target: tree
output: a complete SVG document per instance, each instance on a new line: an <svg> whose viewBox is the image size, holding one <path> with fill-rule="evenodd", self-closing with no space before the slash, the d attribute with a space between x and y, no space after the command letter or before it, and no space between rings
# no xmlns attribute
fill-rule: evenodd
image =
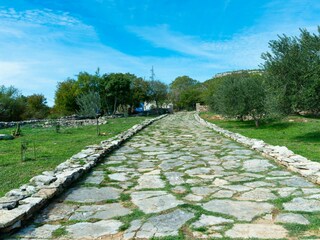
<svg viewBox="0 0 320 240"><path fill-rule="evenodd" d="M143 79L142 78L134 77L131 81L130 89L131 95L131 102L130 104L132 108L139 107L141 102L144 102L149 100L148 92L149 88L149 83Z"/></svg>
<svg viewBox="0 0 320 240"><path fill-rule="evenodd" d="M283 93L279 99L282 109L288 114L303 111L310 111L316 113L320 112L320 107L317 103L320 98L320 94L319 90L320 86L320 28L318 28L318 34L311 34L306 30L300 29L301 32L299 37L289 37L285 35L277 37L280 39L271 41L269 43L270 52L263 53L262 57L265 61L263 66L268 76L268 82L271 90Z"/></svg>
<svg viewBox="0 0 320 240"><path fill-rule="evenodd" d="M97 92L89 91L88 93L84 93L80 95L77 97L76 101L79 107L79 109L78 113L82 116L90 117L94 117L97 115L96 114L100 113L101 109L101 101L100 96Z"/></svg>
<svg viewBox="0 0 320 240"><path fill-rule="evenodd" d="M113 114L116 113L117 109L119 105L125 105L130 104L130 92L131 78L131 74L115 73L110 73L112 74L105 75L103 76L105 83L105 88L106 102L110 103L113 107Z"/></svg>
<svg viewBox="0 0 320 240"><path fill-rule="evenodd" d="M174 105L178 110L185 109L189 110L193 108L195 104L193 103L199 101L200 101L200 91L196 91L195 88L199 89L199 82L187 76L178 76L170 85L170 98L172 101Z"/></svg>
<svg viewBox="0 0 320 240"><path fill-rule="evenodd" d="M50 108L45 104L47 104L46 99L43 94L32 94L34 95L27 96L26 99L26 109L23 115L23 118L26 119L42 119L47 117L49 113Z"/></svg>
<svg viewBox="0 0 320 240"><path fill-rule="evenodd" d="M77 104L76 99L80 94L81 92L79 86L75 80L73 79L68 79L66 80L58 83L56 92L55 93L55 101L54 110L61 114L66 115L68 115L76 113L79 109L78 105Z"/></svg>
<svg viewBox="0 0 320 240"><path fill-rule="evenodd" d="M268 116L268 111L266 102L267 100L267 91L264 85L264 80L263 76L256 74L243 73L241 74L234 74L225 79L218 88L214 96L214 101L215 103L213 107L215 111L228 117L238 117L242 118L248 116L252 118L255 122L256 127L259 127L260 120Z"/></svg>
<svg viewBox="0 0 320 240"><path fill-rule="evenodd" d="M20 94L18 89L14 88L13 86L7 87L3 86L0 86L0 121L17 121L22 119L22 114L24 113L26 106L25 97Z"/></svg>
<svg viewBox="0 0 320 240"><path fill-rule="evenodd" d="M159 106L161 106L165 101L167 99L168 87L167 85L158 80L152 80L150 81L149 82L149 88L148 95L150 100L155 102L158 114L159 114Z"/></svg>

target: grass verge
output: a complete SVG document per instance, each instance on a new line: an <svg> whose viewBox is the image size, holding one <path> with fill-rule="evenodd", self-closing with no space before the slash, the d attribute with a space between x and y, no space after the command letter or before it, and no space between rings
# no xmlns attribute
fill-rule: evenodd
<svg viewBox="0 0 320 240"><path fill-rule="evenodd" d="M255 128L253 121L222 120L215 118L213 113L201 113L200 116L204 119L217 125L223 128L243 135L252 138L260 139L271 145L276 145L285 146L297 154L301 155L313 161L320 162L320 119L316 118L309 118L298 116L290 116L278 121L272 121L262 124L259 128Z"/></svg>
<svg viewBox="0 0 320 240"><path fill-rule="evenodd" d="M110 119L106 125L100 126L101 132L105 133L105 136L97 136L96 131L96 126L83 126L75 128L61 128L60 133L56 133L55 128L32 128L32 126L21 126L22 136L13 140L4 141L0 141L0 197L10 190L28 182L30 178L44 171L53 170L57 165L66 160L83 149L85 146L100 143L100 142L116 135L147 119L147 117L131 117L127 118ZM21 161L21 142L28 141L28 147L26 151L26 161ZM10 134L13 128L1 129L1 133ZM33 148L35 147L35 157Z"/></svg>

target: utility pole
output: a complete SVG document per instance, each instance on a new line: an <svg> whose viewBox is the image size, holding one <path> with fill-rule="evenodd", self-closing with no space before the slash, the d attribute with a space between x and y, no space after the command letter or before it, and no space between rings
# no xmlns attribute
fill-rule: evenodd
<svg viewBox="0 0 320 240"><path fill-rule="evenodd" d="M151 72L150 80L152 81L156 80L155 79L154 69L152 65Z"/></svg>

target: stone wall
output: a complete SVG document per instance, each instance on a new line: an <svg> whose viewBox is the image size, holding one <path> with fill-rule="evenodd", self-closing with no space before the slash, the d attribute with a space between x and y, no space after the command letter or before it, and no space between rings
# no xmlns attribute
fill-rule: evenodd
<svg viewBox="0 0 320 240"><path fill-rule="evenodd" d="M91 125L95 125L97 120L95 119L67 119L61 118L63 119L51 120L47 120L49 119L43 120L29 120L25 121L9 122L0 122L0 129L5 128L13 127L17 125L18 124L20 124L20 126L25 125L33 125L39 127L50 127L55 126L58 122L60 126L73 127ZM101 124L106 124L107 122L106 118L102 117L98 118L98 122L101 126Z"/></svg>
<svg viewBox="0 0 320 240"><path fill-rule="evenodd" d="M272 159L284 166L290 170L299 174L306 178L313 183L320 184L320 163L311 161L304 157L300 155L296 154L284 146L275 146L268 144L261 140L248 138L240 134L229 131L219 127L217 125L208 122L203 119L196 113L195 116L196 120L201 124L206 126L221 134L238 142L254 150L260 152L264 156Z"/></svg>
<svg viewBox="0 0 320 240"><path fill-rule="evenodd" d="M20 227L23 223L25 221L31 217L41 208L48 203L48 201L62 192L72 183L76 181L81 176L92 168L109 153L116 148L117 148L125 141L144 128L156 121L166 116L166 114L153 119L146 120L142 123L134 126L130 129L114 137L100 143L96 145L88 146L84 149L56 167L53 171L46 171L39 175L32 178L29 183L22 186L18 189L14 189L8 192L4 197L0 198L0 233L8 232Z"/></svg>
<svg viewBox="0 0 320 240"><path fill-rule="evenodd" d="M209 107L206 105L201 105L200 103L196 103L196 111L199 112L205 112L209 111Z"/></svg>

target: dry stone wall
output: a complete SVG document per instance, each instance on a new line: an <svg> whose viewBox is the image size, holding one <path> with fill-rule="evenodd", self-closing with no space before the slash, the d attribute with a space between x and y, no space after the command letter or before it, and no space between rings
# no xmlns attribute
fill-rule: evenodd
<svg viewBox="0 0 320 240"><path fill-rule="evenodd" d="M32 178L29 183L22 186L18 189L14 189L8 192L4 197L0 198L0 234L4 232L8 232L21 226L23 222L30 218L36 212L49 202L48 201L62 192L72 183L89 170L105 157L107 153L118 147L125 141L144 128L156 121L166 116L166 114L153 119L146 120L142 123L134 126L130 129L114 137L100 143L100 144L88 146L84 149L56 167L54 171L46 171L39 175Z"/></svg>
<svg viewBox="0 0 320 240"><path fill-rule="evenodd" d="M233 140L261 153L263 156L274 159L277 162L292 171L298 173L313 183L320 184L320 163L311 161L304 157L300 155L296 154L284 146L275 146L268 144L261 140L248 138L240 134L229 131L219 127L212 123L208 122L203 119L196 112L195 118L199 123L210 128L226 137L233 139Z"/></svg>

